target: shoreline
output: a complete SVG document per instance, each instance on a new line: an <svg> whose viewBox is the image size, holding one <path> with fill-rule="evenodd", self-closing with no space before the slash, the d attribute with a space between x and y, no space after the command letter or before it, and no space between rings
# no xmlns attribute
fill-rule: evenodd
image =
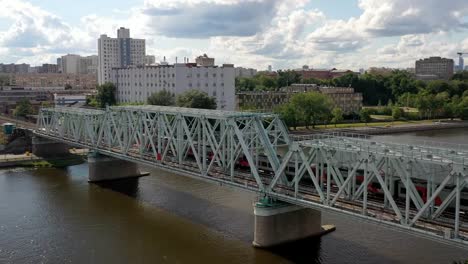
<svg viewBox="0 0 468 264"><path fill-rule="evenodd" d="M449 129L464 128L468 128L468 121L444 121L444 122L425 124L413 124L397 125L389 127L379 126L373 126L354 128L332 128L301 130L289 130L290 134L295 135L313 134L334 133L343 133L367 135L382 135L403 133L425 131L444 130Z"/></svg>

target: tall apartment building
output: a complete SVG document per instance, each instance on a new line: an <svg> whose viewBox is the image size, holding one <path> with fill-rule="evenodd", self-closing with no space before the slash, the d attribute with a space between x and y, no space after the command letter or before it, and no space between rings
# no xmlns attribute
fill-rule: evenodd
<svg viewBox="0 0 468 264"><path fill-rule="evenodd" d="M454 63L453 59L450 59L438 57L429 57L431 58L420 59L415 62L415 68L416 78L423 80L443 79L448 80L453 76L454 72Z"/></svg>
<svg viewBox="0 0 468 264"><path fill-rule="evenodd" d="M146 52L145 51L145 39L134 39L130 38L130 30L122 27L117 30L117 38L112 38L102 34L98 40L98 83L102 84L111 80L112 68L122 68L133 65L144 65Z"/></svg>
<svg viewBox="0 0 468 264"><path fill-rule="evenodd" d="M206 92L208 95L216 98L218 109L227 110L234 110L235 106L235 72L233 64L225 64L220 67L216 66L205 67L198 66L194 63L178 63L170 65L138 66L133 66L121 68L114 68L112 71L112 82L117 86L117 101L122 103L135 102L145 102L150 95L164 89L169 91L177 95L191 89L194 89Z"/></svg>

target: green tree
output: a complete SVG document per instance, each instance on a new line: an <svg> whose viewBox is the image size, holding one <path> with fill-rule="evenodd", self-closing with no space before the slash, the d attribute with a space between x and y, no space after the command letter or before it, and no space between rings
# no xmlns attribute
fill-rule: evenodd
<svg viewBox="0 0 468 264"><path fill-rule="evenodd" d="M101 85L97 86L97 94L95 98L95 102L96 106L100 108L104 108L108 105L109 106L115 105L116 103L115 93L116 89L115 85L112 83L108 82Z"/></svg>
<svg viewBox="0 0 468 264"><path fill-rule="evenodd" d="M301 119L301 113L294 105L290 103L287 103L279 107L278 111L282 119L286 124L289 127L293 127L295 131L297 127L298 126Z"/></svg>
<svg viewBox="0 0 468 264"><path fill-rule="evenodd" d="M337 107L335 107L332 112L332 121L335 125L336 128L337 124L338 123L342 122L344 118L343 117L343 112L341 108Z"/></svg>
<svg viewBox="0 0 468 264"><path fill-rule="evenodd" d="M33 108L29 100L21 100L17 105L14 110L14 116L19 117L25 117L29 115L33 114Z"/></svg>
<svg viewBox="0 0 468 264"><path fill-rule="evenodd" d="M298 93L292 96L289 103L294 107L296 107L299 113L298 117L299 116L304 125L308 128L311 123L314 129L317 123L321 121L325 121L328 119L329 115L332 105L330 98L326 95L316 92L308 92L306 93Z"/></svg>
<svg viewBox="0 0 468 264"><path fill-rule="evenodd" d="M165 89L164 89L160 91L152 94L148 97L147 102L148 104L153 105L166 106L170 106L175 105L175 95Z"/></svg>
<svg viewBox="0 0 468 264"><path fill-rule="evenodd" d="M208 96L208 94L204 92L197 90L193 90L193 89L185 92L177 96L176 101L177 106L182 107L194 108L205 109L215 109L217 108L216 99L213 97Z"/></svg>
<svg viewBox="0 0 468 264"><path fill-rule="evenodd" d="M392 108L392 116L393 120L398 120L402 117L403 113L402 109L400 107L396 107L396 106Z"/></svg>
<svg viewBox="0 0 468 264"><path fill-rule="evenodd" d="M360 112L360 118L363 123L364 121L367 127L367 122L368 124L371 120L370 110L366 108L363 108Z"/></svg>
<svg viewBox="0 0 468 264"><path fill-rule="evenodd" d="M296 83L300 83L301 79L301 77L299 73L295 71L289 70L285 71L278 71L277 87L279 88L291 86L289 85Z"/></svg>

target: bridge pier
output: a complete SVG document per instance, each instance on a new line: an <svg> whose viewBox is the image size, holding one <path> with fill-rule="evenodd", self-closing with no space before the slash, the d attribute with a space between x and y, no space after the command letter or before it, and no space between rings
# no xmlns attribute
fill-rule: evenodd
<svg viewBox="0 0 468 264"><path fill-rule="evenodd" d="M89 169L88 180L90 182L94 182L107 181L128 178L140 177L146 175L141 173L140 172L136 163L131 162L107 156L100 154L96 152L90 152L88 155L88 165Z"/></svg>
<svg viewBox="0 0 468 264"><path fill-rule="evenodd" d="M37 156L42 157L54 157L67 155L71 154L69 153L70 146L66 144L45 138L38 136L33 136L32 139L32 153Z"/></svg>
<svg viewBox="0 0 468 264"><path fill-rule="evenodd" d="M321 212L319 211L290 204L283 202L275 201L267 197L254 204L255 225L253 247L267 248L304 239L315 236L321 236L336 229L334 226L321 226Z"/></svg>

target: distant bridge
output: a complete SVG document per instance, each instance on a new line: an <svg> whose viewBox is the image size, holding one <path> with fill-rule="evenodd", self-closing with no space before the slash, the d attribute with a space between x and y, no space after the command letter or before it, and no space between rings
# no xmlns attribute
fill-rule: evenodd
<svg viewBox="0 0 468 264"><path fill-rule="evenodd" d="M263 198L256 208L256 231L263 230L264 218L275 214L270 212L264 213L262 208L272 208L275 200L318 211L327 210L353 216L366 221L375 222L406 232L458 246L468 245L468 196L467 186L468 150L383 143L360 138L332 135L317 135L306 138L295 138L289 135L287 128L276 115L270 114L234 112L155 106L123 106L99 110L72 108L41 108L35 134L41 137L92 150L97 153L122 160L148 165L200 179L211 181L258 193ZM268 245L283 241L265 242L256 235L257 245ZM294 240L294 237L286 237L284 241ZM275 213L284 213L285 209L279 209ZM284 203L279 203L278 208L283 208ZM287 229L286 234L295 233Z"/></svg>

